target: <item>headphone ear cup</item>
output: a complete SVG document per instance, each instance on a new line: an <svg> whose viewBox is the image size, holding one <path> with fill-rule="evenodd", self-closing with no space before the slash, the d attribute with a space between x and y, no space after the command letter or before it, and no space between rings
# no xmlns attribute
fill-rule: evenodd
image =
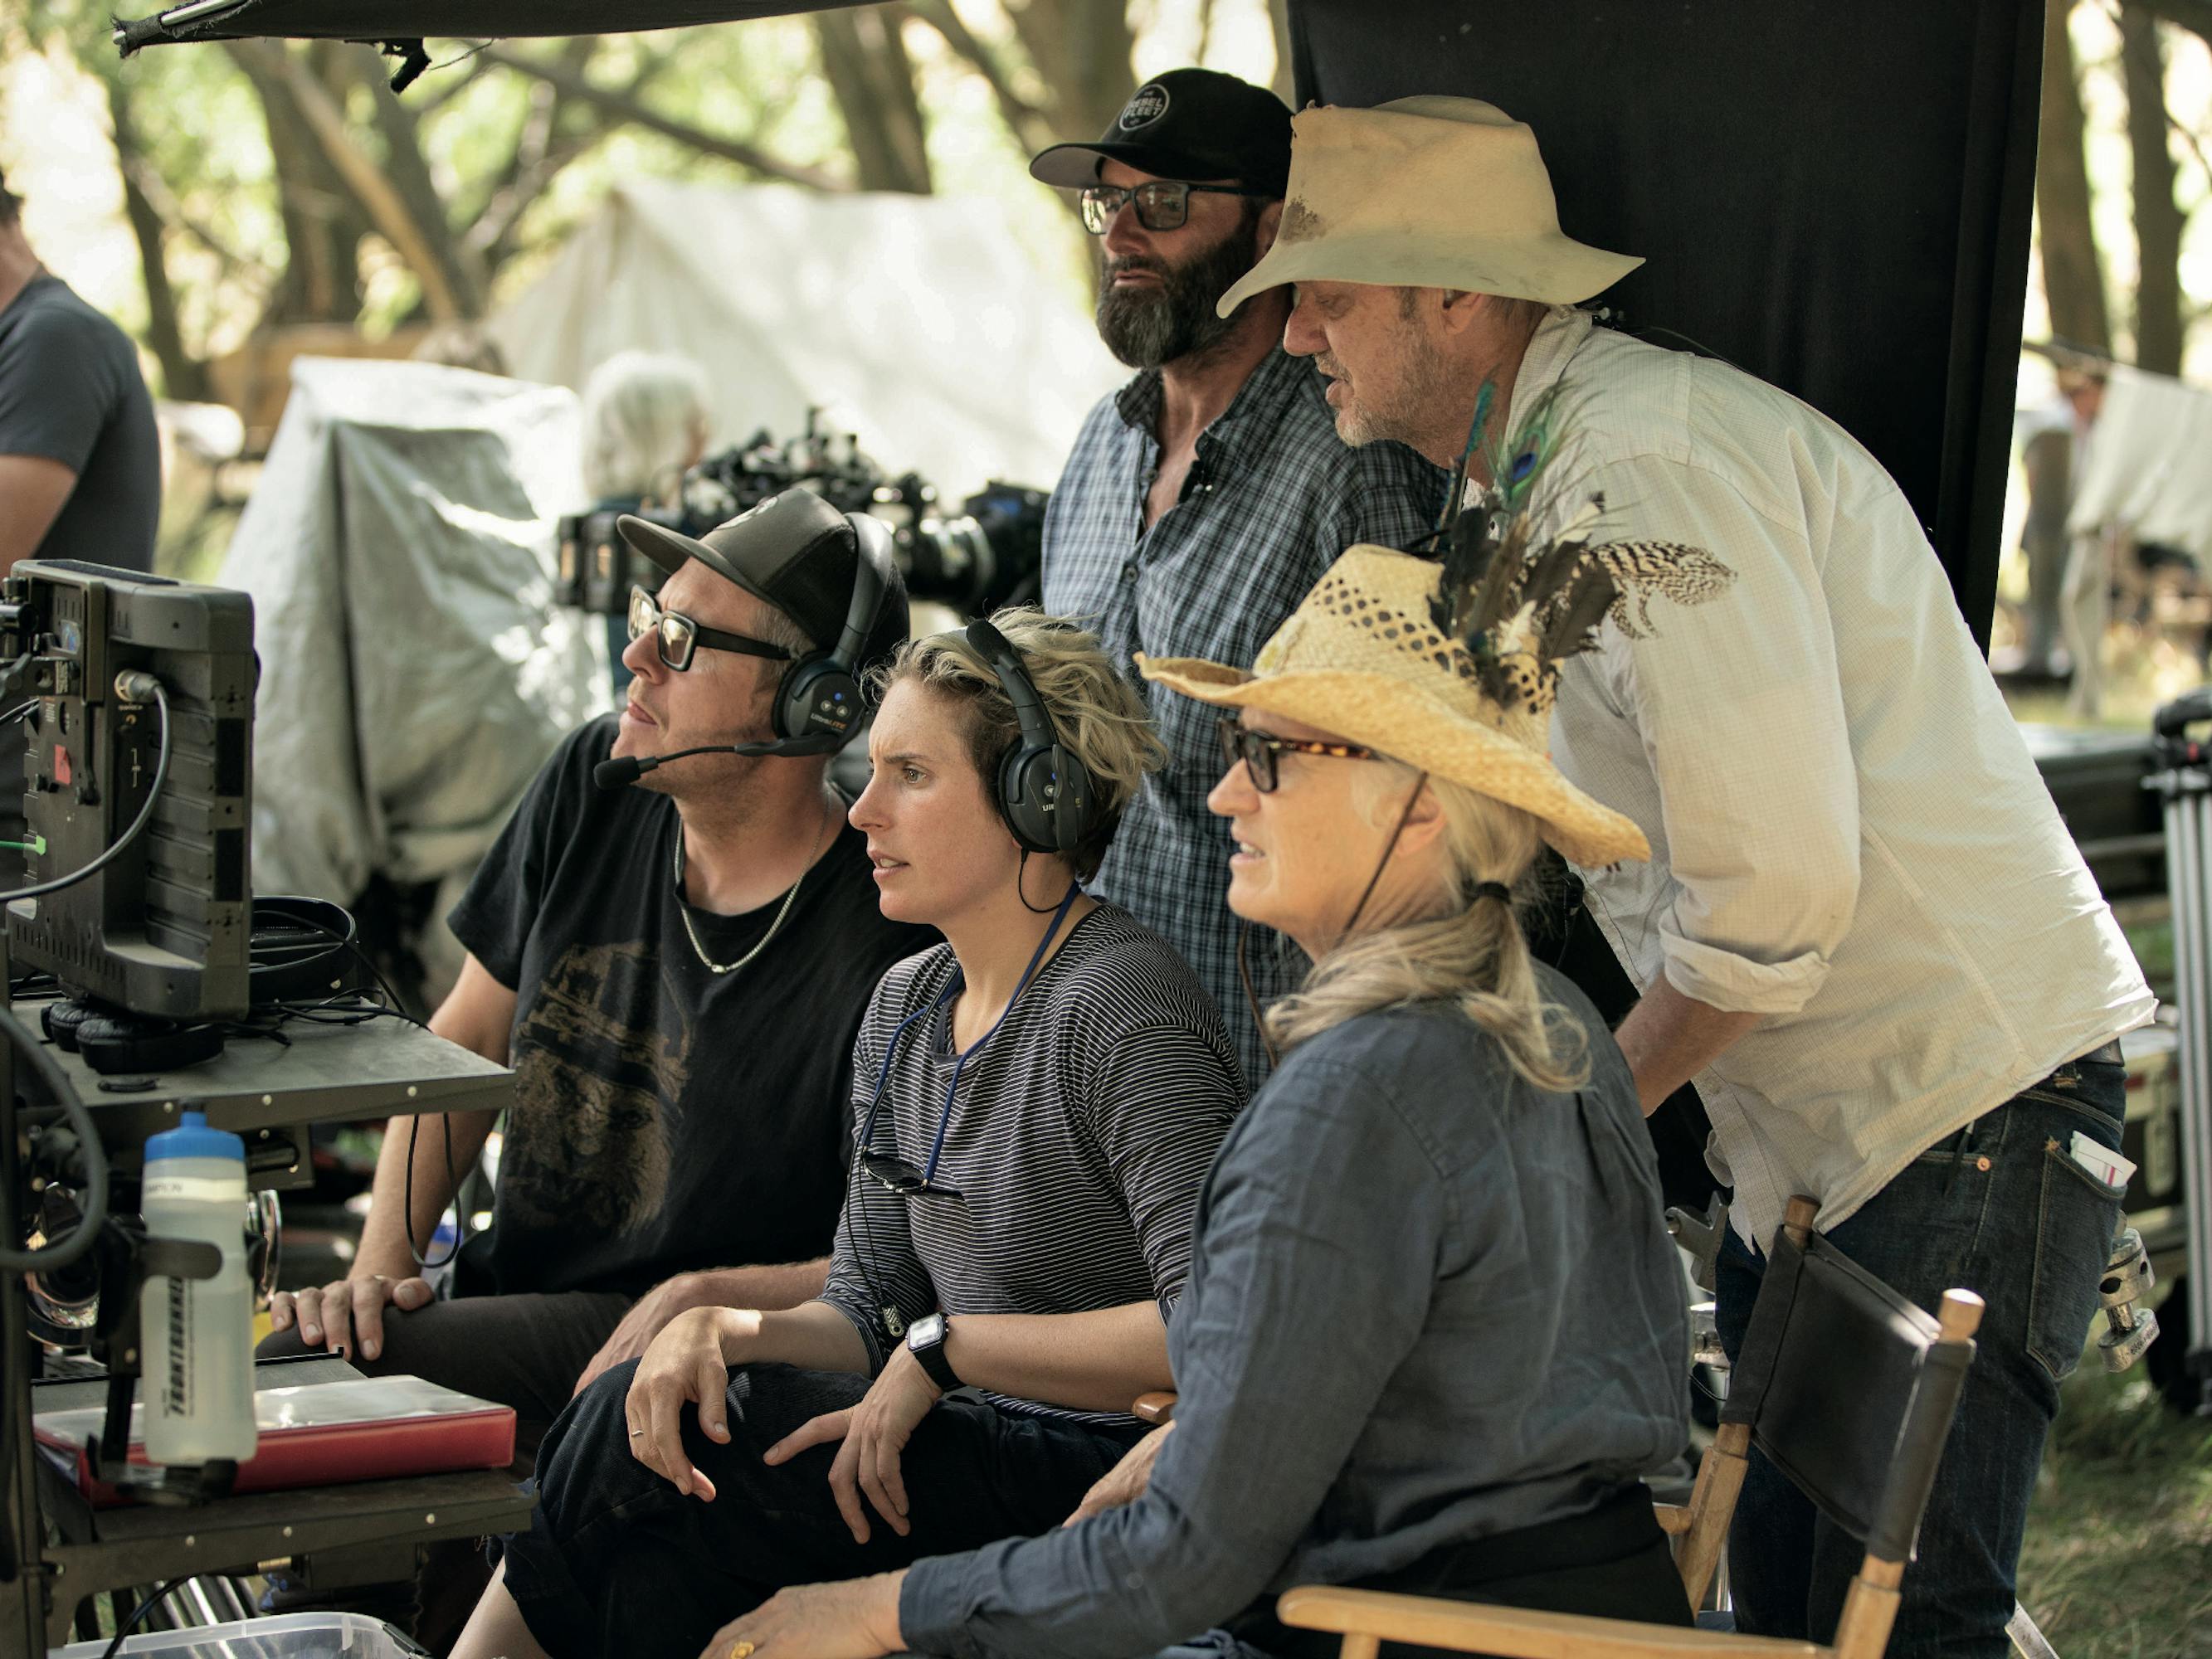
<svg viewBox="0 0 2212 1659"><path fill-rule="evenodd" d="M1052 815L1046 809L1045 785L1049 781L1051 750L1018 744L1008 750L1000 763L999 799L1001 815L1018 842L1027 852L1048 854L1057 851Z"/></svg>
<svg viewBox="0 0 2212 1659"><path fill-rule="evenodd" d="M830 653L819 653L808 655L786 671L778 688L772 713L772 726L776 738L786 741L821 735L842 737L852 730L862 709L862 696L856 678Z"/></svg>
<svg viewBox="0 0 2212 1659"><path fill-rule="evenodd" d="M1099 817L1095 791L1086 769L1057 744L1048 747L1015 746L1002 760L1000 771L1000 796L1002 813L1018 842L1030 852L1051 855L1071 854L1093 833Z"/></svg>
<svg viewBox="0 0 2212 1659"><path fill-rule="evenodd" d="M76 1029L79 1054L89 1069L105 1075L174 1071L210 1059L222 1052L225 1042L220 1030L212 1024L178 1024L124 1015L93 1015L82 1020Z"/></svg>

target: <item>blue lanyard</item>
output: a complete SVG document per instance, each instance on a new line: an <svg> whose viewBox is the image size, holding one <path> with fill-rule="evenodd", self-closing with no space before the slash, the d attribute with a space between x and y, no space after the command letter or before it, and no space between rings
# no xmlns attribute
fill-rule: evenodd
<svg viewBox="0 0 2212 1659"><path fill-rule="evenodd" d="M1080 890L1079 884L1072 883L999 1018L980 1041L957 1056L946 1093L945 1103L923 1174L924 1183L933 1180L954 1103L960 1076L968 1060L981 1051L997 1034L1038 969L1048 949ZM936 1000L901 1021L887 1044L867 1115L860 1137L860 1152L872 1152L873 1130L884 1101L890 1073L902 1040L909 1027L947 1007L964 988L964 975L957 970L951 983Z"/></svg>

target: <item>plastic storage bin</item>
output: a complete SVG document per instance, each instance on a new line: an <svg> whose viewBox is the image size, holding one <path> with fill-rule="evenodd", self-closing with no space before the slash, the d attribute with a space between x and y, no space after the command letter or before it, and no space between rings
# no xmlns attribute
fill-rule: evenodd
<svg viewBox="0 0 2212 1659"><path fill-rule="evenodd" d="M135 1633L125 1642L121 1653L142 1659L421 1659L423 1650L386 1623L355 1613L305 1613L191 1629ZM49 1659L101 1659L109 1644L106 1638L50 1650Z"/></svg>

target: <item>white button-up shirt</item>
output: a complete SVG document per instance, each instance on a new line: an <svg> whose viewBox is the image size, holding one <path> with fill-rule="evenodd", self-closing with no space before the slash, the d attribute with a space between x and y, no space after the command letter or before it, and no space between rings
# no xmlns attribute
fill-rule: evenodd
<svg viewBox="0 0 2212 1659"><path fill-rule="evenodd" d="M1907 501L1880 465L1839 427L1790 396L1721 363L1638 343L1562 307L1539 327L1516 380L1511 420L1559 381L1569 439L1548 465L1555 514L1603 494L1602 540L1654 539L1700 546L1735 572L1724 592L1699 605L1654 599L1638 639L1607 623L1599 648L1565 665L1553 729L1555 758L1567 777L1645 830L1652 861L1582 872L1591 911L1629 975L1714 1006L1765 1017L1695 1079L1713 1123L1715 1172L1735 1187L1738 1229L1763 1244L1796 1193L1817 1199L1823 1229L1844 1220L1924 1150L2063 1064L2152 1018L2155 1002L2037 772Z"/></svg>

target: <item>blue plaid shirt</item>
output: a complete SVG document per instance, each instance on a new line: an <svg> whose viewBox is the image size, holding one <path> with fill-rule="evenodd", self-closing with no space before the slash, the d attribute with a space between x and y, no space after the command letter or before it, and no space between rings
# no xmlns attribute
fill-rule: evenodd
<svg viewBox="0 0 2212 1659"><path fill-rule="evenodd" d="M1196 657L1249 667L1261 647L1345 549L1358 543L1404 548L1431 529L1443 497L1446 475L1407 448L1389 442L1349 448L1336 435L1320 379L1309 362L1276 349L1253 372L1227 410L1198 438L1195 459L1176 505L1146 529L1145 501L1159 465L1160 374L1142 372L1089 415L1048 507L1042 545L1044 607L1095 630L1109 658L1127 666L1139 650L1152 657ZM1093 888L1160 934L1189 963L1219 1006L1255 1088L1267 1073L1265 1054L1241 988L1236 957L1238 921L1224 902L1233 835L1204 805L1223 768L1211 707L1140 682L1170 758L1126 813ZM1254 991L1262 1003L1295 987L1308 964L1287 939L1255 928L1248 948Z"/></svg>

